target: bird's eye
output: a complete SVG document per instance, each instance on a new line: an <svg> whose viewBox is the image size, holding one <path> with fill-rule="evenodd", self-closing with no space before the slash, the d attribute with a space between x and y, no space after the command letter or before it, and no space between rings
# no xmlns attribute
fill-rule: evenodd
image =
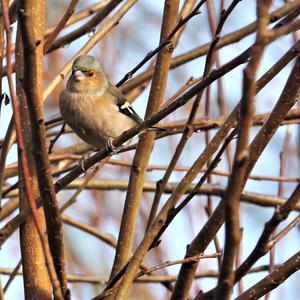
<svg viewBox="0 0 300 300"><path fill-rule="evenodd" d="M92 77L94 75L94 71L89 71L88 73L87 71L87 76L90 77Z"/></svg>

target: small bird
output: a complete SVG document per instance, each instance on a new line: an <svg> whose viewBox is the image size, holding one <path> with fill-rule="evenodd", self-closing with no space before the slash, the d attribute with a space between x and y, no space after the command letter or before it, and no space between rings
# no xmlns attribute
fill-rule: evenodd
<svg viewBox="0 0 300 300"><path fill-rule="evenodd" d="M59 106L62 117L64 120L82 140L96 148L100 148L105 147L109 150L116 151L112 144L114 138L143 121L134 110L120 89L110 83L103 72L100 64L95 57L88 55L82 55L75 60L72 67L72 73L67 83L66 88L62 92L60 96ZM151 127L152 130L164 130L156 127ZM126 145L130 144L129 140Z"/></svg>

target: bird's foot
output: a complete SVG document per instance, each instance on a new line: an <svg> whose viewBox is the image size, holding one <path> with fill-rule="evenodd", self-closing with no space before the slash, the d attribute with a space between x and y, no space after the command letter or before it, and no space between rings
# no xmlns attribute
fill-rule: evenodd
<svg viewBox="0 0 300 300"><path fill-rule="evenodd" d="M109 137L105 146L107 151L110 152L114 153L112 154L117 154L119 150L119 148L115 147L113 144L114 139L111 137Z"/></svg>
<svg viewBox="0 0 300 300"><path fill-rule="evenodd" d="M88 153L84 153L82 156L79 161L79 165L82 170L83 170L85 176L87 170L84 165L84 161L89 158L91 157L91 153L90 152Z"/></svg>

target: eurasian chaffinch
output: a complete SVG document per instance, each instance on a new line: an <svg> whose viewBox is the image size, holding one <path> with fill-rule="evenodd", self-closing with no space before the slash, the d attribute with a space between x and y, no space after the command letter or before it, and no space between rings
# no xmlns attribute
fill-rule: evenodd
<svg viewBox="0 0 300 300"><path fill-rule="evenodd" d="M139 117L125 97L121 90L109 82L96 58L89 55L82 55L75 60L72 67L72 73L67 83L66 89L63 90L60 96L59 106L61 114L64 120L82 140L96 148L101 148L105 146L114 151L112 144L112 140L127 130L144 121ZM130 143L129 140L126 145ZM151 129L157 129L156 127Z"/></svg>

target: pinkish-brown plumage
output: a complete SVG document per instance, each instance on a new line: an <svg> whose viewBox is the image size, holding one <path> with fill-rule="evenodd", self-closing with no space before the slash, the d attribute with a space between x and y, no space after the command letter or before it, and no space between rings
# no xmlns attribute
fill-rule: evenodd
<svg viewBox="0 0 300 300"><path fill-rule="evenodd" d="M100 148L107 145L109 139L114 138L143 121L135 112L125 98L124 94L116 87L109 82L104 74L98 61L92 56L85 55L79 57L74 61L72 69L72 74L68 81L66 89L61 92L59 105L62 116L64 120L82 140L96 148Z"/></svg>

